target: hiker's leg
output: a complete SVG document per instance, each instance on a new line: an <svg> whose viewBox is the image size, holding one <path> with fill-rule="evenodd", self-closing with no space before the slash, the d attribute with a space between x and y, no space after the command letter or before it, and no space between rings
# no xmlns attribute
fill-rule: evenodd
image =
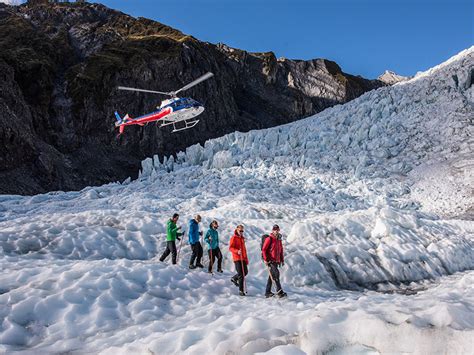
<svg viewBox="0 0 474 355"><path fill-rule="evenodd" d="M272 280L270 276L268 276L266 287L266 289L265 293L267 294L271 293L272 284Z"/></svg>
<svg viewBox="0 0 474 355"><path fill-rule="evenodd" d="M222 270L222 263L223 257L219 247L218 247L214 250L216 250L216 253L215 253L218 260L218 270Z"/></svg>
<svg viewBox="0 0 474 355"><path fill-rule="evenodd" d="M177 251L176 246L174 241L169 241L168 244L170 251L171 249L172 259L172 264L176 264L177 255Z"/></svg>
<svg viewBox="0 0 474 355"><path fill-rule="evenodd" d="M272 263L271 266L271 271L273 279L274 283L275 282L276 290L278 293L281 289L282 290L280 282L280 273L278 269L278 267L276 263Z"/></svg>
<svg viewBox="0 0 474 355"><path fill-rule="evenodd" d="M160 261L164 261L168 256L171 252L168 245L168 242L167 242L165 251L163 253L160 258Z"/></svg>
<svg viewBox="0 0 474 355"><path fill-rule="evenodd" d="M198 242L196 243L197 253L197 257L196 264L201 264L201 259L203 255L203 250L202 246L200 242Z"/></svg>

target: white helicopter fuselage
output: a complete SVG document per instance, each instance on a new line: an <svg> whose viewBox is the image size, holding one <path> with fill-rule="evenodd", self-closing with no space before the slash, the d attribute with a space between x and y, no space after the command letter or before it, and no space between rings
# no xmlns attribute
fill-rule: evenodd
<svg viewBox="0 0 474 355"><path fill-rule="evenodd" d="M170 98L172 99L163 100L159 108L160 111L165 110L171 110L170 113L163 117L161 126L165 126L173 124L174 128L173 132L182 130L174 126L175 123L185 121L185 126L183 129L194 127L199 121L199 120L190 121L204 111L204 106L200 103L193 99L189 98Z"/></svg>

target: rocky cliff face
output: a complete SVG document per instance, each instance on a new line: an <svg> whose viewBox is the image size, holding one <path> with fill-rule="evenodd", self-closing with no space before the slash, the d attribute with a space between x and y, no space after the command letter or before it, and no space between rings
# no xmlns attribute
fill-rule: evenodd
<svg viewBox="0 0 474 355"><path fill-rule="evenodd" d="M162 24L142 18L137 19L97 4L63 4L11 7L0 3L0 193L30 194L55 190L69 190L137 176L140 162L145 156L173 154L187 146L234 131L244 131L274 126L308 116L333 105L345 102L384 84L376 80L369 80L343 73L336 63L322 59L304 61L277 59L273 53L251 53L221 45L205 43ZM144 127L127 127L124 137L116 138L114 111L134 117L153 110L164 98L156 95L119 91L115 87L122 85L169 91L175 89L208 71L214 72L215 77L189 90L185 94L205 104L206 110L200 117L201 121L194 129L172 134L170 127L160 128L154 123Z"/></svg>

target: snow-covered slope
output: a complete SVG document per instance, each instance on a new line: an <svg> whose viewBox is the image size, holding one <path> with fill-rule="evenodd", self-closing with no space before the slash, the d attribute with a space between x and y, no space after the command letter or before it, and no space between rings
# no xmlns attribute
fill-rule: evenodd
<svg viewBox="0 0 474 355"><path fill-rule="evenodd" d="M430 353L467 353L473 347L474 270L473 167L474 46L435 68L404 83L370 92L347 104L333 108L304 120L266 130L231 134L188 149L174 158L159 162L158 158L144 160L140 179L75 192L62 192L26 197L0 195L0 350L125 353L252 353L269 351L273 353L380 353L399 352ZM203 230L214 217L220 221L221 248L225 255L223 276L186 269L191 248L183 245L178 267L160 263L156 256L164 250L164 223L174 211L180 211L183 225L196 213L203 215ZM262 298L267 272L260 260L259 237L277 222L285 235L286 265L282 270L282 283L291 296L286 302ZM239 298L229 279L234 269L226 246L233 230L239 222L245 225L250 256L249 299Z"/></svg>

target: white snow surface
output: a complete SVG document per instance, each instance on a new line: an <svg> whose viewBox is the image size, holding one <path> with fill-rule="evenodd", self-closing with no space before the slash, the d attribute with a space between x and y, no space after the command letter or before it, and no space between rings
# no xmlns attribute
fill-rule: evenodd
<svg viewBox="0 0 474 355"><path fill-rule="evenodd" d="M0 352L39 353L92 353L115 354L145 353L242 354L260 353L277 354L472 354L474 334L473 110L474 104L474 46L444 63L408 81L367 93L355 100L294 123L265 130L230 134L192 147L162 162L156 157L145 160L139 179L71 192L55 192L29 197L0 195ZM166 220L177 210L182 214L179 223L185 227L195 213L203 215L203 232L214 217L220 222L221 249L224 254L224 273L211 275L199 270L188 270L190 246L183 244L177 266L157 261L164 248ZM267 272L260 258L260 236L278 222L284 235L286 264L281 270L283 287L290 297L285 300L263 298ZM229 280L234 270L227 244L236 224L245 225L250 262L247 283L249 297L243 299Z"/></svg>
<svg viewBox="0 0 474 355"><path fill-rule="evenodd" d="M19 0L0 0L0 3L4 3L8 5L19 5L25 1Z"/></svg>

